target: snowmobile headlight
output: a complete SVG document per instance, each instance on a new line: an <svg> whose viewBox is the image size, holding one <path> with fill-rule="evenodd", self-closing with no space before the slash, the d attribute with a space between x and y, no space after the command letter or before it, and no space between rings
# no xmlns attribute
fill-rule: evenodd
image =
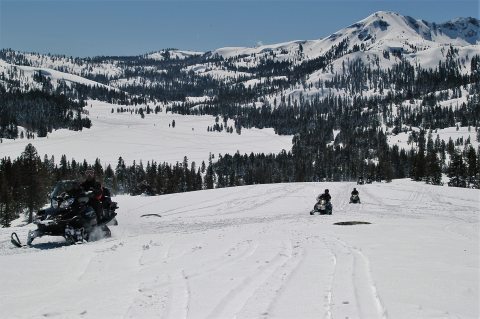
<svg viewBox="0 0 480 319"><path fill-rule="evenodd" d="M74 198L70 198L65 200L60 204L60 208L66 209L67 208L72 205L75 200Z"/></svg>
<svg viewBox="0 0 480 319"><path fill-rule="evenodd" d="M58 207L58 201L54 199L53 200L52 198L51 203L52 208L57 209Z"/></svg>

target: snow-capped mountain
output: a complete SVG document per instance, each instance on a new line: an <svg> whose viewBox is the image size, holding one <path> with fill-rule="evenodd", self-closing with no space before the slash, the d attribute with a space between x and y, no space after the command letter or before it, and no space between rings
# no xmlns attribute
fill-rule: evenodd
<svg viewBox="0 0 480 319"><path fill-rule="evenodd" d="M323 39L318 40L296 41L270 45L265 45L254 48L239 47L218 49L212 52L228 59L232 59L234 64L240 67L253 67L265 60L271 60L279 62L290 61L297 64L320 57L336 46L345 43L344 51L352 50L356 52L379 54L385 51L408 54L410 58L416 57L418 52L452 45L456 47L468 47L471 52L478 51L480 29L478 20L474 18L460 18L438 25L421 20L417 20L390 12L377 12L368 17ZM381 62L380 67L388 67L391 63ZM419 55L419 59L423 60L423 56ZM435 63L428 64L434 67Z"/></svg>
<svg viewBox="0 0 480 319"><path fill-rule="evenodd" d="M258 80L252 83L251 79L260 79L255 74L255 70L268 62L287 63L293 68L309 61L329 55L334 55L325 66L312 70L303 74L307 85L314 85L320 81L330 81L335 74L345 74L345 66L359 60L375 69L387 70L403 60L426 69L431 68L436 69L440 61L444 61L449 47L454 47L457 52L457 58L463 62L461 72L466 74L470 72L470 59L480 52L480 24L478 19L472 18L459 18L440 24L432 23L391 12L379 11L350 26L340 30L325 38L318 40L296 41L270 45L265 45L253 48L239 47L222 48L215 50L212 54L217 54L228 60L236 69L251 71L246 73L226 73L224 67L215 69L211 65L208 74L215 73L229 79L233 77L245 76L250 78L242 83L247 87L263 82ZM286 89L278 91L267 98L270 102L283 96L291 96L297 99L300 93L305 97L316 96L322 91L321 95L334 94L343 94L347 92L330 90L306 90L298 81ZM194 70L200 75L205 74L204 69L197 66Z"/></svg>
<svg viewBox="0 0 480 319"><path fill-rule="evenodd" d="M317 40L302 40L270 45L264 45L253 48L241 47L220 48L212 52L226 58L232 58L238 61L238 66L252 66L264 59L271 59L277 61L295 60L297 64L305 60L319 58L334 46L346 41L347 45L346 49L352 49L356 46L363 46L362 51L381 51L385 50L396 51L400 50L405 53L414 53L432 48L441 47L447 45L461 46L478 45L480 40L480 27L479 20L474 18L458 18L442 24L437 24L415 19L408 16L403 16L396 13L380 11L350 26L340 30L323 39Z"/></svg>
<svg viewBox="0 0 480 319"><path fill-rule="evenodd" d="M475 18L458 18L439 24L416 19L391 12L379 11L323 39L315 40L301 40L255 47L227 47L204 53L200 52L166 49L136 57L137 60L146 60L141 67L128 63L128 59L120 57L98 57L85 59L51 55L43 55L6 50L2 52L1 58L11 64L51 69L80 76L119 88L131 86L146 86L163 87L161 81L152 81L151 74L166 74L178 71L201 77L213 78L217 82L253 86L265 83L264 75L261 70L270 63L284 64L284 74L275 74L270 76L287 76L292 69L315 59L328 56L327 66L304 72L303 76L307 78L307 83L313 83L331 78L333 73L341 73L341 66L358 59L382 69L388 69L403 59L426 68L436 68L439 61L444 60L448 47L453 46L457 51L458 59L462 60L465 66L463 72L468 73L468 64L471 57L480 52L479 44L480 28L479 20ZM288 86L291 88L276 95L288 95L297 90L298 82ZM0 73L8 74L8 65L3 62ZM132 81L132 74L138 74L138 81ZM191 96L205 96L190 92ZM179 69L172 70L172 64L176 61L174 67Z"/></svg>

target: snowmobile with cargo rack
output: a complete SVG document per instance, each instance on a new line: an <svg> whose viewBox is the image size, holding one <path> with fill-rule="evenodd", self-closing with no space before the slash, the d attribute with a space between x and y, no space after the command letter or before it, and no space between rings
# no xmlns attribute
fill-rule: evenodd
<svg viewBox="0 0 480 319"><path fill-rule="evenodd" d="M15 232L11 234L11 243L17 247L30 246L35 238L46 236L63 236L69 244L73 244L85 241L92 241L111 236L111 232L107 224L118 224L115 218L117 214L115 211L118 207L116 202L112 202L110 196L108 189L104 188L101 200L102 204L102 214L101 219L98 223L95 211L89 204L90 200L93 195L93 191L84 191L81 187L79 182L67 180L57 182L50 196L50 207L37 211L33 222L37 225L37 229L28 231L27 244L23 246Z"/></svg>

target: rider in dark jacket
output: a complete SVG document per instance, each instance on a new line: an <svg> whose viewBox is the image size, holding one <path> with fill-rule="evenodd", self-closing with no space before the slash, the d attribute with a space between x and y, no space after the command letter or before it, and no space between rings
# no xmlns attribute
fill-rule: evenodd
<svg viewBox="0 0 480 319"><path fill-rule="evenodd" d="M318 202L319 200L324 199L328 202L330 202L331 198L330 193L329 195L329 190L327 189L325 189L325 192L317 197Z"/></svg>
<svg viewBox="0 0 480 319"><path fill-rule="evenodd" d="M350 202L351 203L360 203L359 193L355 187L351 193Z"/></svg>
<svg viewBox="0 0 480 319"><path fill-rule="evenodd" d="M80 184L84 191L93 191L93 195L90 199L89 203L95 211L96 215L97 223L100 223L102 216L102 206L100 200L103 194L102 189L100 182L96 181L94 171L90 169L85 171L86 180Z"/></svg>

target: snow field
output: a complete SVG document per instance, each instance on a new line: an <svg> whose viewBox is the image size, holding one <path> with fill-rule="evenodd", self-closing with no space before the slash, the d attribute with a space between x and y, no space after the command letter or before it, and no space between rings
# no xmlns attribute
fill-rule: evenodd
<svg viewBox="0 0 480 319"><path fill-rule="evenodd" d="M127 113L116 113L116 109L121 106L91 100L85 110L89 111L89 117L92 122L92 128L77 132L64 129L54 131L45 138L8 140L4 139L0 146L0 158L8 156L15 158L21 154L28 143L33 143L42 159L45 153L49 156L54 155L57 162L64 153L69 161L73 158L78 161L85 159L92 164L98 157L105 169L108 163L115 167L120 156L130 165L136 159L137 165L141 159L145 165L150 161L174 163L183 161L185 155L190 162L195 161L198 168L204 160L208 165L209 152L216 156L227 153L233 155L238 151L242 154L251 152L258 153L279 153L282 149L291 150L292 136L277 136L272 129L242 129L241 136L236 133L216 132L207 132L207 126L215 125L215 118L211 116L185 116L177 114L152 113L143 119L139 115ZM175 120L175 129L168 126ZM115 113L110 113L113 107ZM227 124L233 126L233 121Z"/></svg>
<svg viewBox="0 0 480 319"><path fill-rule="evenodd" d="M3 274L0 278L0 309L7 309L8 317L23 318L58 317L105 318L418 318L479 318L479 194L478 190L449 188L415 183L408 180L396 180L391 183L358 186L362 204L348 204L350 191L357 186L353 183L300 183L247 186L153 197L117 196L119 225L112 228L113 238L75 246L64 246L63 238L41 238L29 249L12 249L8 234L14 229L22 240L31 226L0 229L0 262ZM333 216L309 216L315 197L326 188L330 188L334 209ZM371 225L337 226L332 223L351 220L371 222Z"/></svg>

